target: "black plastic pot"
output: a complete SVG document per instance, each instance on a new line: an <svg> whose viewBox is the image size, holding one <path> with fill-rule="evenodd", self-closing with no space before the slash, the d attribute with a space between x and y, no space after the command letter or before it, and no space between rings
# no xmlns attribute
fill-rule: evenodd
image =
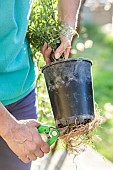
<svg viewBox="0 0 113 170"><path fill-rule="evenodd" d="M56 123L57 128L62 128L68 125L73 124L77 124L86 123L93 120L95 116L94 113L94 102L93 98L92 77L92 73L91 69L92 63L89 59L81 58L76 58L74 59L70 58L72 59L62 60L44 66L42 70L44 74L47 87L53 112Z"/></svg>

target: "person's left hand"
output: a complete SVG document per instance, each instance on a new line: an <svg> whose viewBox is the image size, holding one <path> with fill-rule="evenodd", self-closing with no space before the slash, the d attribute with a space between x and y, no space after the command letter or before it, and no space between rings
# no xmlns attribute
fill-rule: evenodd
<svg viewBox="0 0 113 170"><path fill-rule="evenodd" d="M67 59L69 58L69 56L71 48L71 44L72 38L67 37L69 38L62 36L61 38L61 42L60 46L56 49L55 54L55 58L58 59L59 59L62 54L64 54L64 58Z"/></svg>
<svg viewBox="0 0 113 170"><path fill-rule="evenodd" d="M62 54L64 53L64 57L66 60L69 56L71 48L71 44L73 36L71 35L67 35L69 36L64 37L66 36L62 36L61 38L61 42L60 46L56 49L55 54L55 58L58 59L59 59ZM44 57L44 59L47 65L48 64L51 62L50 57L51 51L52 53L52 48L47 46L49 45L46 43L45 42L41 50L41 51Z"/></svg>

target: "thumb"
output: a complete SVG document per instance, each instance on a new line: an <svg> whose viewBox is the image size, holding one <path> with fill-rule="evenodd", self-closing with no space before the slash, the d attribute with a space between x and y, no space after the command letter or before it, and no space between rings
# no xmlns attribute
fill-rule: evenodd
<svg viewBox="0 0 113 170"><path fill-rule="evenodd" d="M30 119L29 121L33 126L38 127L42 124L41 123L34 119Z"/></svg>

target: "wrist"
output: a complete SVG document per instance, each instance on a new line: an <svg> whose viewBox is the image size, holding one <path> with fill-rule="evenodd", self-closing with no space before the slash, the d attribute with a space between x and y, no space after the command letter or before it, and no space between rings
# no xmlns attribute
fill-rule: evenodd
<svg viewBox="0 0 113 170"><path fill-rule="evenodd" d="M61 35L61 39L64 38L69 41L72 41L74 35L77 35L78 37L78 34L75 28L74 28L67 24L63 24L62 27Z"/></svg>
<svg viewBox="0 0 113 170"><path fill-rule="evenodd" d="M18 121L14 118L6 108L0 103L0 135L3 139L5 135L6 137L9 132L10 130L11 129L16 125Z"/></svg>
<svg viewBox="0 0 113 170"><path fill-rule="evenodd" d="M0 133L2 138L5 140L9 137L7 136L10 136L11 133L14 128L18 125L18 121L13 119L10 119L5 122L7 123L4 123L4 127L3 125L2 129Z"/></svg>

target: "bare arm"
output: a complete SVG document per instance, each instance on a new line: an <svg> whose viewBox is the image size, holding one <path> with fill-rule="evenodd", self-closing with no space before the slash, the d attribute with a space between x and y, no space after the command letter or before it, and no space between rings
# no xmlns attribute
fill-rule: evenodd
<svg viewBox="0 0 113 170"><path fill-rule="evenodd" d="M83 0L58 0L58 5L59 17L61 21L62 21L64 25L72 27L73 30L76 29L77 25L77 21L80 7L81 5L81 1ZM74 35L71 31L70 33L70 28L69 31L66 32L66 36L62 36L61 34L61 42L60 46L56 49L55 56L56 59L59 59L62 54L64 53L64 56L66 60L69 56L70 51L71 47L71 43ZM49 49L46 43L45 44L42 48L42 52L44 56L45 60L47 64L50 63L50 55L52 51L52 50L50 47Z"/></svg>
<svg viewBox="0 0 113 170"><path fill-rule="evenodd" d="M10 129L11 129L13 125L16 125L17 121L8 111L9 110L6 110L4 106L3 107L2 103L0 103L0 136L5 136L9 130Z"/></svg>
<svg viewBox="0 0 113 170"><path fill-rule="evenodd" d="M37 130L37 127L40 126L40 122L39 124L36 120L21 120L19 121L14 118L5 108L0 102L0 135L5 141L11 149L23 162L27 163L31 160L36 160L37 157L43 157L44 155L44 153L48 153L50 149L47 143L43 141L40 135Z"/></svg>
<svg viewBox="0 0 113 170"><path fill-rule="evenodd" d="M63 24L67 26L72 27L73 30L76 29L77 25L77 21L80 7L81 3L81 0L59 0L58 3L59 17L63 23ZM61 37L61 45L57 49L55 53L55 58L58 59L62 54L63 52L66 60L69 56L69 54L70 52L72 39L74 35L72 30L70 28L69 31L67 31L66 35L62 36Z"/></svg>
<svg viewBox="0 0 113 170"><path fill-rule="evenodd" d="M81 4L81 0L59 0L58 2L58 6L59 16L61 20L62 20L64 24L70 25L72 27L76 29L78 16L79 12L80 4Z"/></svg>

